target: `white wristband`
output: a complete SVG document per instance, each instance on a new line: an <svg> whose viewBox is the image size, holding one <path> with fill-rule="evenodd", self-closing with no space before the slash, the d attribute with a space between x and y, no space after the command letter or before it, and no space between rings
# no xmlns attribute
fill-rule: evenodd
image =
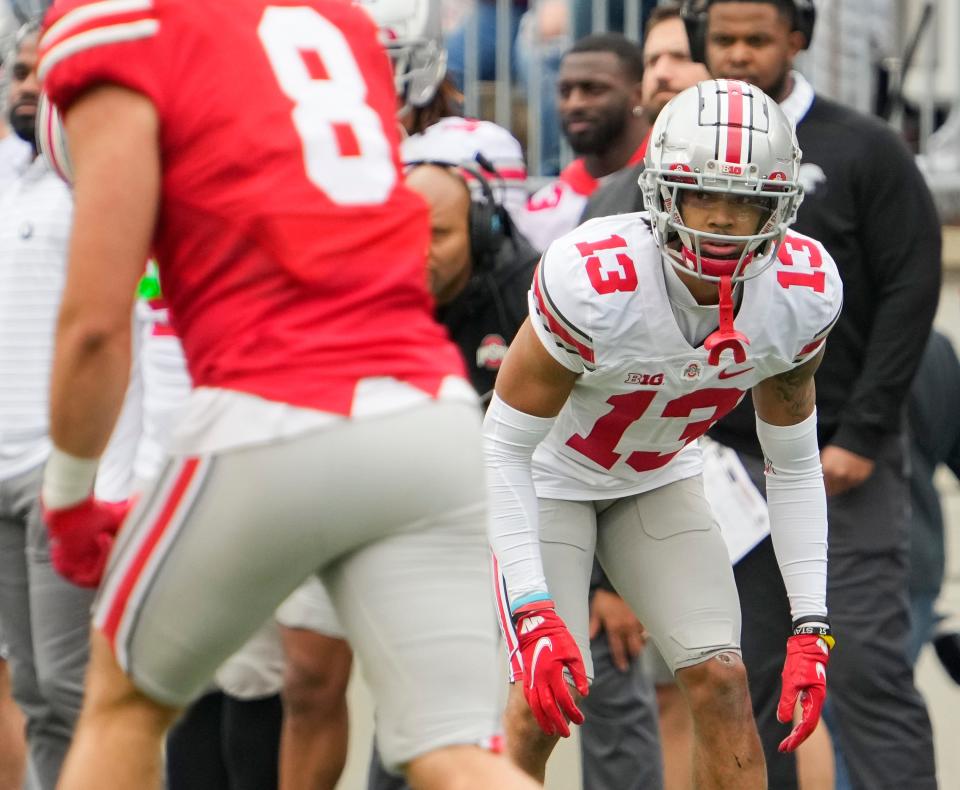
<svg viewBox="0 0 960 790"><path fill-rule="evenodd" d="M42 498L45 507L52 509L64 508L78 503L89 497L93 489L99 463L99 459L80 458L53 447L45 467L42 488Z"/></svg>

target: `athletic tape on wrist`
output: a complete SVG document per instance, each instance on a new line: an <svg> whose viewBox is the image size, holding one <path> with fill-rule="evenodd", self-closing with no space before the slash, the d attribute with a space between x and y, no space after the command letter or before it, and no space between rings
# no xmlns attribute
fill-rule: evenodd
<svg viewBox="0 0 960 790"><path fill-rule="evenodd" d="M41 494L45 508L60 509L74 505L88 498L92 493L99 463L99 459L80 458L53 447L45 467Z"/></svg>

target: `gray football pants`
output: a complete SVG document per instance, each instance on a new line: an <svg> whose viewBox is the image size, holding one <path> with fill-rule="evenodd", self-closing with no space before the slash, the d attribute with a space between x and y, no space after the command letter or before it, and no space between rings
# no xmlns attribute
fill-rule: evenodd
<svg viewBox="0 0 960 790"><path fill-rule="evenodd" d="M586 790L660 790L663 786L663 772L660 746L655 692L652 682L643 671L639 658L632 662L628 673L619 672L613 662L606 634L602 633L590 643L595 675L589 695L579 703L586 720L580 728L580 739L583 786ZM385 770L374 747L369 769L368 790L409 790L404 779Z"/></svg>
<svg viewBox="0 0 960 790"><path fill-rule="evenodd" d="M43 466L14 478L0 481L0 624L8 646L13 695L25 716L31 772L40 790L54 790L81 706L84 674L88 659L90 614L94 591L76 587L58 575L51 565L46 530L40 518L39 494Z"/></svg>

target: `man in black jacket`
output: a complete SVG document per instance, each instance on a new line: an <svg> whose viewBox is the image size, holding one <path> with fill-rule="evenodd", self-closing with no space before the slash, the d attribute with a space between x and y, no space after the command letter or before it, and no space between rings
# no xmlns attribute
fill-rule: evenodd
<svg viewBox="0 0 960 790"><path fill-rule="evenodd" d="M428 276L437 306L437 318L447 329L463 355L471 382L485 403L491 393L496 375L508 345L527 314L527 293L540 255L515 228L504 208L493 200L491 192L481 189L471 191L467 179L476 179L479 172L441 164L426 163L414 166L406 175L407 184L426 198L431 208L432 239L428 260Z"/></svg>
<svg viewBox="0 0 960 790"><path fill-rule="evenodd" d="M934 481L934 473L942 465L960 481L960 415L957 411L955 397L960 390L960 361L949 339L936 329L931 335L912 386L908 404L911 468L910 488L911 494L911 604L912 628L908 648L908 659L915 662L923 646L933 639L937 618L933 606L941 592L945 567L944 516L939 494ZM956 634L943 633L938 639L955 641Z"/></svg>
<svg viewBox="0 0 960 790"><path fill-rule="evenodd" d="M821 241L837 263L844 282L845 304L816 377L821 457L829 502L828 604L838 645L830 664L833 735L845 757L854 788L936 788L931 728L925 705L915 688L905 649L910 627L908 604L908 492L902 427L908 391L926 344L939 295L941 242L939 222L928 189L905 146L885 124L819 96L792 67L793 57L808 44L801 9L790 0L711 0L706 13L706 64L713 75L751 81L776 99L795 123L804 163L800 174L807 193L794 228ZM778 755L775 746L786 729L775 720L785 637L791 632L789 610L770 540L764 540L736 567L743 614L744 656L773 788L796 787L793 760ZM711 435L735 449L759 482L764 464L754 437L749 403L722 420ZM798 278L789 287L817 287L816 278Z"/></svg>

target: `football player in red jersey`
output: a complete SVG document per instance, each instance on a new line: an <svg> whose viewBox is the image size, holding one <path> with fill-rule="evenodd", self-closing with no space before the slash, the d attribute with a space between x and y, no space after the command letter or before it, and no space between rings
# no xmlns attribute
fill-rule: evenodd
<svg viewBox="0 0 960 790"><path fill-rule="evenodd" d="M433 319L423 268L429 233L426 205L401 183L397 150L394 91L387 59L369 19L352 4L330 0L271 5L261 0L199 5L187 0L64 0L53 5L41 44L40 71L48 93L65 117L75 181L76 210L66 288L58 325L51 397L53 451L44 479L45 515L63 575L93 585L110 554L96 606L85 704L60 787L137 789L159 786L161 738L179 710L201 691L214 671L304 578L317 573L327 587L378 703L378 741L387 765L405 771L413 788L530 788L536 785L486 747L497 735L495 635L491 630L479 413L456 350ZM141 496L115 545L119 514L90 497L99 457L117 415L128 375L133 287L151 250L155 254L195 387L158 484Z"/></svg>
<svg viewBox="0 0 960 790"><path fill-rule="evenodd" d="M696 786L741 790L766 788L764 759L750 704L740 646L739 602L726 546L704 495L698 438L752 388L758 436L768 460L767 487L771 528L794 617L784 668L778 718L791 722L798 701L803 714L780 748L791 751L815 729L824 699L831 637L826 608L826 502L817 444L813 378L827 334L839 315L843 292L836 266L819 242L788 230L802 196L798 178L800 154L791 125L775 102L752 85L732 80L709 80L681 92L667 104L654 125L640 183L648 212L596 218L553 242L541 260L530 295L530 316L507 353L484 424L492 500L491 541L506 580L498 606L510 653L513 686L506 714L508 750L517 762L538 779L557 740L583 719L574 694L586 694L591 670L587 597L594 551L612 583L646 628L685 693L695 724L694 777Z"/></svg>

